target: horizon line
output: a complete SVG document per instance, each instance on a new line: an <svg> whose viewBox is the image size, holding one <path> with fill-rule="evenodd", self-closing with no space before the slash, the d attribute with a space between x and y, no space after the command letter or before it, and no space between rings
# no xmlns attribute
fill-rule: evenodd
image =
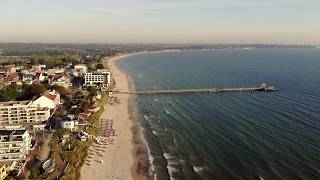
<svg viewBox="0 0 320 180"><path fill-rule="evenodd" d="M152 43L143 43L135 42L129 43L121 42L117 43L113 42L68 42L0 42L0 44L48 44L48 45L52 44L79 45L278 45L297 46L315 46L320 45L320 43L264 43L260 42L252 43L156 43L158 42Z"/></svg>

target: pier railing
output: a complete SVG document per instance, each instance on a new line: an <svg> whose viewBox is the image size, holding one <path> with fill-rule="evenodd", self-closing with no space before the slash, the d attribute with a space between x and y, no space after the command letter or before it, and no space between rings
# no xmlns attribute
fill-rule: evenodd
<svg viewBox="0 0 320 180"><path fill-rule="evenodd" d="M224 93L231 92L255 92L259 91L264 92L277 91L278 89L273 86L269 86L264 83L257 87L235 88L211 88L191 89L187 89L167 90L155 90L135 91L122 91L118 90L108 91L117 94L128 94L147 95L168 94L182 94L201 93L221 93L226 92Z"/></svg>

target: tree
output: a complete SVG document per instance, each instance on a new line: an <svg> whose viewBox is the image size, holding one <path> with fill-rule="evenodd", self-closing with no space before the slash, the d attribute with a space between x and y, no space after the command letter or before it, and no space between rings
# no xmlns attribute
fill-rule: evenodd
<svg viewBox="0 0 320 180"><path fill-rule="evenodd" d="M4 100L9 101L15 99L16 99L22 95L21 91L21 87L20 87L15 84L10 84L12 85L7 86L3 89L0 91L0 95Z"/></svg>
<svg viewBox="0 0 320 180"><path fill-rule="evenodd" d="M86 100L82 102L82 109L84 110L89 108L90 107L90 103Z"/></svg>
<svg viewBox="0 0 320 180"><path fill-rule="evenodd" d="M99 63L100 64L97 64L96 68L99 69L104 69L105 68L103 64Z"/></svg>
<svg viewBox="0 0 320 180"><path fill-rule="evenodd" d="M54 88L52 89L54 89L61 95L63 96L61 97L66 97L68 94L68 92L64 87L56 85L52 87Z"/></svg>
<svg viewBox="0 0 320 180"><path fill-rule="evenodd" d="M69 129L61 128L57 130L53 133L53 139L56 138L61 138L64 137L62 136L67 134L71 132L70 131Z"/></svg>
<svg viewBox="0 0 320 180"><path fill-rule="evenodd" d="M49 143L48 144L51 149L55 147L58 143L57 139L53 138L49 141Z"/></svg>
<svg viewBox="0 0 320 180"><path fill-rule="evenodd" d="M86 89L89 91L89 96L92 97L96 96L97 94L97 89L94 87L91 86Z"/></svg>
<svg viewBox="0 0 320 180"><path fill-rule="evenodd" d="M41 94L46 91L46 87L42 84L33 84L31 88L31 93L34 94Z"/></svg>

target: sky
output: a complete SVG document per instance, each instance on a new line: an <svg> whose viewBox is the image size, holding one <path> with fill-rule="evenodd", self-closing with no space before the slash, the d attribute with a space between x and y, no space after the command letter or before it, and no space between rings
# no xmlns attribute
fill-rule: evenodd
<svg viewBox="0 0 320 180"><path fill-rule="evenodd" d="M320 0L27 0L0 0L0 42L29 42L52 43L169 43L178 44L189 43L206 44L229 43L265 43L288 44L320 44Z"/></svg>

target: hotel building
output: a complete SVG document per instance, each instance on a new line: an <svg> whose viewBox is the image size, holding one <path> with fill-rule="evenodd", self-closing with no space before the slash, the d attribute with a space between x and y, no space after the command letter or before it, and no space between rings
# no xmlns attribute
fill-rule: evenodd
<svg viewBox="0 0 320 180"><path fill-rule="evenodd" d="M96 87L100 85L103 87L108 87L110 84L110 72L105 70L106 71L102 71L93 73L85 73L85 77L84 75L85 81L84 86L94 86Z"/></svg>
<svg viewBox="0 0 320 180"><path fill-rule="evenodd" d="M0 166L1 166L0 170L1 172L0 179L4 178L8 175L9 171L17 171L19 175L20 174L26 164L27 160L27 155L32 145L31 142L31 136L27 130L26 129L6 130L2 129L4 130L0 130Z"/></svg>
<svg viewBox="0 0 320 180"><path fill-rule="evenodd" d="M50 116L50 109L47 107L40 107L39 105L35 105L32 101L12 101L8 102L0 102L0 126L11 126L22 125L26 126L27 125L38 124L47 121Z"/></svg>
<svg viewBox="0 0 320 180"><path fill-rule="evenodd" d="M28 152L31 146L31 136L26 129L21 129L17 130L0 130L0 162L4 161L8 161L25 160Z"/></svg>

